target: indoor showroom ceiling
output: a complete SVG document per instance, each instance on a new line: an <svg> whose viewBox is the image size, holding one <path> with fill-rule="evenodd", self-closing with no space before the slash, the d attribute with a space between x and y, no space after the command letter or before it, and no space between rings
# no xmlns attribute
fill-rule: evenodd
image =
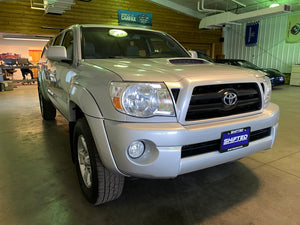
<svg viewBox="0 0 300 225"><path fill-rule="evenodd" d="M146 0L172 9L179 12L201 19L212 14L226 12L232 12L238 14L249 12L257 10L269 8L273 4L287 5L291 6L291 11L300 11L300 0ZM44 10L46 14L47 13L63 14L66 10L70 10L72 5L76 5L76 1L72 0L29 0L31 4L31 8L34 9ZM97 0L77 0L88 2Z"/></svg>
<svg viewBox="0 0 300 225"><path fill-rule="evenodd" d="M294 11L300 11L300 4L299 0L146 0L166 7L171 9L202 20L199 25L199 29L206 28L212 28L216 26L221 26L228 23L234 23L265 16ZM67 10L71 10L71 6L77 3L73 0L30 0L32 10L33 9L44 10L46 14L62 14ZM93 0L77 0L88 2ZM276 3L277 7L270 8L271 6L275 6Z"/></svg>
<svg viewBox="0 0 300 225"><path fill-rule="evenodd" d="M300 11L300 1L298 0L238 0L169 0L148 0L148 1L167 7L171 9L190 16L200 19L201 21L199 25L199 29L206 28L214 28L219 26L223 26L224 24L237 23L244 21L254 20L260 17L265 17L271 15L290 12Z"/></svg>
<svg viewBox="0 0 300 225"><path fill-rule="evenodd" d="M275 14L290 12L300 11L300 0L146 0L148 1L163 6L192 17L199 19L199 29L206 28L215 28L224 26L226 24L233 24L257 19L259 17L263 17ZM41 10L45 11L45 14L62 14L67 10L72 10L71 6L78 2L74 0L27 0L30 2L32 10ZM274 8L270 8L271 5L276 3L281 5ZM77 0L88 2L97 0ZM32 37L35 39L39 39L42 37ZM10 0L0 0L1 1L5 1L10 2ZM25 37L30 39L31 37Z"/></svg>
<svg viewBox="0 0 300 225"><path fill-rule="evenodd" d="M204 17L209 13L213 13L213 10L230 11L236 13L243 13L260 9L268 8L271 5L276 3L279 4L285 4L290 5L293 11L300 11L300 0L147 0L173 9L179 11L184 11L182 10L190 11L190 13L198 14L198 17ZM201 5L205 9L198 11L199 7L201 10Z"/></svg>

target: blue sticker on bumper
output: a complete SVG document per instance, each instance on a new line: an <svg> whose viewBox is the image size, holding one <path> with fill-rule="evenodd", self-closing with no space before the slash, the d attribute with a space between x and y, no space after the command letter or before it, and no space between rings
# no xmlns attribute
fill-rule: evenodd
<svg viewBox="0 0 300 225"><path fill-rule="evenodd" d="M243 147L248 146L249 142L250 131L250 127L246 127L248 128L243 128L230 131L222 133L221 143L221 147L220 152L224 152L234 150Z"/></svg>

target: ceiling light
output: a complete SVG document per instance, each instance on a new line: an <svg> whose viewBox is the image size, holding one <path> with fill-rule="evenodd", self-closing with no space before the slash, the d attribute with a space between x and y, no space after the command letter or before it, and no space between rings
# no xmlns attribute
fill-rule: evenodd
<svg viewBox="0 0 300 225"><path fill-rule="evenodd" d="M47 39L37 39L23 38L12 38L6 37L5 39L5 37L2 39L12 40L16 40L21 41L19 40L32 41L50 41Z"/></svg>
<svg viewBox="0 0 300 225"><path fill-rule="evenodd" d="M128 35L126 31L116 29L113 29L109 30L109 35L116 37L126 37Z"/></svg>
<svg viewBox="0 0 300 225"><path fill-rule="evenodd" d="M274 3L270 5L269 8L278 7L280 5L278 3Z"/></svg>

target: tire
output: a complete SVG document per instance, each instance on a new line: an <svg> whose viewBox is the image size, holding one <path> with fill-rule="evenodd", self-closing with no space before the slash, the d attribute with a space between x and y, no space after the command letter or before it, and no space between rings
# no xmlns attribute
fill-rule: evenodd
<svg viewBox="0 0 300 225"><path fill-rule="evenodd" d="M54 120L56 116L56 109L53 105L52 102L46 100L43 96L40 90L40 86L38 89L39 100L41 113L41 114L44 120Z"/></svg>
<svg viewBox="0 0 300 225"><path fill-rule="evenodd" d="M85 118L80 118L76 123L74 130L73 142L74 150L74 154L76 169L81 189L84 195L89 202L94 205L97 205L117 199L121 194L123 189L124 183L124 177L105 168L101 162L89 127L87 122Z"/></svg>

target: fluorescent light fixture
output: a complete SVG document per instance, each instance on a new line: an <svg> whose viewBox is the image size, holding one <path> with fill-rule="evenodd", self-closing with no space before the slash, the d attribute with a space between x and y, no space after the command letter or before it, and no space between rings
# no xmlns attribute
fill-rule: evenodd
<svg viewBox="0 0 300 225"><path fill-rule="evenodd" d="M270 8L266 8L239 14L236 14L228 11L224 13L221 13L210 16L205 17L201 20L199 25L199 29L205 28L209 28L213 27L218 26L232 22L238 22L247 21L250 19L255 19L268 16L282 13L291 12L291 6L286 4L284 4L276 7Z"/></svg>
<svg viewBox="0 0 300 225"><path fill-rule="evenodd" d="M243 7L246 7L246 5L236 0L233 0L231 1Z"/></svg>
<svg viewBox="0 0 300 225"><path fill-rule="evenodd" d="M269 8L278 7L280 5L278 3L274 3L270 5Z"/></svg>
<svg viewBox="0 0 300 225"><path fill-rule="evenodd" d="M11 37L4 37L3 39L11 40L15 40L22 41L20 40L29 41L50 41L47 39L37 39L23 38L19 38L13 37L15 38Z"/></svg>

